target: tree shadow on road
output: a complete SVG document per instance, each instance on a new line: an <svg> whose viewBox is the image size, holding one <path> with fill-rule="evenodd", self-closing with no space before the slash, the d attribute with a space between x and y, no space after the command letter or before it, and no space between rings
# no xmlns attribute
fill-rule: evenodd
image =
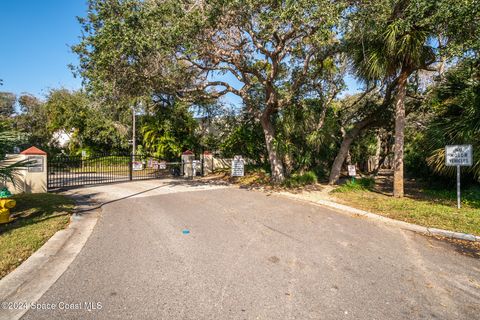
<svg viewBox="0 0 480 320"><path fill-rule="evenodd" d="M97 202L94 198L101 193L97 192L93 192L87 194L71 192L68 193L76 202L78 209L74 211L76 215L83 215L91 212L101 208L106 205L137 196L143 194L156 190L163 188L179 186L195 187L202 186L224 186L229 184L209 181L207 180L196 180L178 179L174 179L176 180L171 180L158 186L137 192L115 199L103 202Z"/></svg>

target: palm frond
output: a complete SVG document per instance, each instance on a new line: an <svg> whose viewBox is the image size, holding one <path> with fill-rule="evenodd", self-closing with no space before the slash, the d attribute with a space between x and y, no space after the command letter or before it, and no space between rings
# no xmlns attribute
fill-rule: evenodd
<svg viewBox="0 0 480 320"><path fill-rule="evenodd" d="M16 162L5 160L0 163L0 181L4 186L7 182L11 182L14 186L18 186L22 179L19 171L27 168L34 163L30 159L24 159L26 160L14 161Z"/></svg>

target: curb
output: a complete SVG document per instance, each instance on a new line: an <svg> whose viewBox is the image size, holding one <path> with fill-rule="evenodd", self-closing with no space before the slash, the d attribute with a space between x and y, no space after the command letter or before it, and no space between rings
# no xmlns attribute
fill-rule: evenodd
<svg viewBox="0 0 480 320"><path fill-rule="evenodd" d="M20 319L29 309L31 304L36 303L41 297L57 280L66 270L76 257L81 250L91 234L95 226L98 219L100 210L95 210L88 207L92 206L85 199L69 194L65 194L75 199L76 205L73 213L70 218L70 223L67 228L57 231L49 240L18 267L0 280L0 320L13 320ZM86 211L91 211L87 214L81 214Z"/></svg>
<svg viewBox="0 0 480 320"><path fill-rule="evenodd" d="M480 242L480 236L458 232L451 231L435 228L430 228L394 219L386 217L380 215L341 204L327 200L321 200L313 201L297 197L285 192L280 192L279 194L288 198L300 201L340 210L354 216L361 216L366 217L372 220L379 221L391 225L399 227L403 229L431 236L437 236L473 242Z"/></svg>

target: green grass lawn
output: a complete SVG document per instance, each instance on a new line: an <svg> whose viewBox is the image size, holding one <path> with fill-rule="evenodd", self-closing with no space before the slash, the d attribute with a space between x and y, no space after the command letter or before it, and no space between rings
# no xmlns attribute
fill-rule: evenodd
<svg viewBox="0 0 480 320"><path fill-rule="evenodd" d="M70 214L73 212L74 204L72 200L62 195L56 194L23 194L14 196L18 204L11 211L15 221L5 224L0 224L0 278L2 278L18 266L45 243L53 234L67 226L69 222Z"/></svg>
<svg viewBox="0 0 480 320"><path fill-rule="evenodd" d="M390 195L384 194L373 188L370 183L360 182L358 187L350 185L342 186L336 189L331 194L338 202L385 216L391 218L417 224L428 227L432 227L472 234L480 235L480 188L474 187L464 191L462 201L462 209L456 209L456 195L455 190L443 190L421 189L407 191L406 197L401 199L395 198Z"/></svg>

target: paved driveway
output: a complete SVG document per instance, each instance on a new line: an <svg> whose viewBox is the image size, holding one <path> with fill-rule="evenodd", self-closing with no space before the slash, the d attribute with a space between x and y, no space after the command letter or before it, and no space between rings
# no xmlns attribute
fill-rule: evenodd
<svg viewBox="0 0 480 320"><path fill-rule="evenodd" d="M147 181L81 189L77 191L102 201L117 200L104 205L102 215L86 245L61 278L48 290L38 303L68 306L79 310L30 310L22 319L474 319L480 316L480 261L460 254L448 245L419 235L319 207L264 193L224 187L196 187L184 184ZM85 302L91 302L101 310L86 310ZM191 234L183 234L182 229L189 229Z"/></svg>

